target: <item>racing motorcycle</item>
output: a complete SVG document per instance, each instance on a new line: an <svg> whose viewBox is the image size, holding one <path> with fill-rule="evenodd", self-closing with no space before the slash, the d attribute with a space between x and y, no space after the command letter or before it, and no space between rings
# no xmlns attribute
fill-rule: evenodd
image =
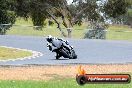
<svg viewBox="0 0 132 88"><path fill-rule="evenodd" d="M58 48L60 49L54 50L51 52L55 52L60 55L58 56L60 57L64 56L62 57L72 59L77 59L77 56L73 48L73 46L70 46L70 49L68 50L66 46L65 48L62 44L62 47ZM49 44L46 46L50 49L48 50L51 50L53 46L50 44ZM68 51L70 50L70 52Z"/></svg>

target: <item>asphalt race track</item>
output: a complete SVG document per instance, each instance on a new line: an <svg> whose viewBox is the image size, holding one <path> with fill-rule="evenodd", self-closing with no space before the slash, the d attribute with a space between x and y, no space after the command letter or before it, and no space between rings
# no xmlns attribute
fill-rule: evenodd
<svg viewBox="0 0 132 88"><path fill-rule="evenodd" d="M75 49L76 53L78 56L78 58L76 59L66 59L62 58L59 60L55 60L55 56L54 58L55 53L50 52L46 47L46 42L44 37L23 36L21 36L5 35L1 35L0 38L0 46L5 46L28 49L36 51L43 53L43 56L36 58L21 60L12 61L8 61L4 62L0 61L0 65L17 65L34 64L47 64L51 65L60 64L108 64L119 63L117 64L131 63L132 61L132 42L125 41L121 41L103 40L98 40L80 39L68 39L71 45L73 45Z"/></svg>

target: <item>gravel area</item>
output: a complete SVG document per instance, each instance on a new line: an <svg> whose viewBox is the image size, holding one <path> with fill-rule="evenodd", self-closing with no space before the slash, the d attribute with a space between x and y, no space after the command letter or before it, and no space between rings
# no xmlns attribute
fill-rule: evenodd
<svg viewBox="0 0 132 88"><path fill-rule="evenodd" d="M59 78L61 79L66 78L74 78L78 72L78 68L80 65L44 65L39 66L33 65L29 65L31 66L0 66L0 80L49 80ZM107 65L81 65L81 66L85 69L86 73L91 74L100 74L117 73L132 73L132 64L111 64Z"/></svg>

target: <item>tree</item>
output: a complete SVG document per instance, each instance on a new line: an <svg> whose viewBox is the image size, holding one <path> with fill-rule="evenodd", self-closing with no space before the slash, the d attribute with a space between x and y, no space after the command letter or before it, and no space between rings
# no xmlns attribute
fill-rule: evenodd
<svg viewBox="0 0 132 88"><path fill-rule="evenodd" d="M130 0L129 3L128 11L127 12L125 16L126 16L126 24L131 26L132 29L132 1Z"/></svg>
<svg viewBox="0 0 132 88"><path fill-rule="evenodd" d="M46 8L44 4L46 2L43 0L32 0L30 3L30 15L32 19L33 25L36 26L40 26L36 28L43 30L42 29L43 25L45 25L44 22L45 21L47 17L47 13L42 9L45 9Z"/></svg>
<svg viewBox="0 0 132 88"><path fill-rule="evenodd" d="M15 5L15 12L17 15L18 16L22 17L26 20L29 16L30 9L30 5L29 4L30 0L16 0Z"/></svg>
<svg viewBox="0 0 132 88"><path fill-rule="evenodd" d="M16 9L17 9L16 11L17 15L26 18L31 17L33 22L34 27L35 26L39 26L43 27L45 19L50 17L51 18L53 19L58 26L57 28L60 30L63 36L71 37L71 36L73 25L77 24L81 24L82 20L82 19L87 17L89 20L90 21L96 21L100 19L101 17L98 11L95 10L98 8L96 1L98 0L85 0L85 2L82 0L74 0L74 5L72 6L76 7L74 9L75 10L73 14L73 9L69 8L71 7L68 5L66 0L17 0L17 4ZM57 19L57 17L61 17L63 23L62 23L67 30L68 34L64 33L60 25L60 23Z"/></svg>
<svg viewBox="0 0 132 88"><path fill-rule="evenodd" d="M105 2L104 7L104 13L107 19L108 18L113 18L114 21L118 22L119 21L120 22L121 21L120 18L121 20L120 16L125 15L127 12L129 6L129 2L128 1L130 0L109 0Z"/></svg>
<svg viewBox="0 0 132 88"><path fill-rule="evenodd" d="M40 28L38 29L43 29L41 28L45 25L44 22L49 16L53 18L54 15L55 11L52 11L54 7L52 6L56 6L59 1L60 0L56 1L58 0L54 1L50 0L17 0L17 5L16 7L17 11L16 9L17 16L24 17L26 19L30 17L31 17L33 24L37 29ZM60 27L57 27L61 30L59 31L62 31ZM54 17L55 20L57 18L55 17ZM64 32L61 33L64 35ZM55 22L59 23L56 21L55 21ZM51 12L52 14L49 13Z"/></svg>
<svg viewBox="0 0 132 88"><path fill-rule="evenodd" d="M44 27L44 22L46 18L46 16L44 12L43 13L41 9L44 9L46 7L44 6L43 5L43 1L41 0L17 0L16 11L17 16L18 16L22 17L26 19L30 17L32 20L33 24L35 27L35 29L42 30L43 25Z"/></svg>
<svg viewBox="0 0 132 88"><path fill-rule="evenodd" d="M0 34L5 34L6 33L6 29L7 31L12 25L13 24L14 24L16 16L13 10L13 6L12 8L13 5L12 5L14 1L8 0L0 0ZM7 24L8 24L8 25L7 26Z"/></svg>
<svg viewBox="0 0 132 88"><path fill-rule="evenodd" d="M47 11L52 18L54 19L56 23L58 23L56 19L55 19L55 15L53 14L54 12L59 14L58 15L62 18L63 24L66 28L68 32L68 37L71 37L71 34L72 30L71 29L73 26L74 25L78 23L81 23L83 18L88 18L90 22L91 21L96 21L102 19L98 11L96 11L97 7L98 7L96 1L98 0L85 0L85 2L82 0L74 0L74 5L70 5L70 6L68 5L66 0L54 0L54 2L50 0L48 1L50 1L50 5L48 2L47 5L47 6L49 10L47 10ZM53 3L56 2L58 3ZM60 26L59 28L61 29ZM72 8L73 7L75 8Z"/></svg>
<svg viewBox="0 0 132 88"><path fill-rule="evenodd" d="M71 14L70 14L68 9L66 0L48 0L46 4L45 2L45 4L47 8L46 10L50 17L54 19L52 20L56 21L54 22L57 23L58 27L57 28L61 31L62 35L66 37L67 36L66 33L63 32L59 22L56 20L56 17L61 17L63 22L63 24L67 29L68 33L68 37L71 37L71 29L68 28L71 28L73 26L71 22Z"/></svg>
<svg viewBox="0 0 132 88"><path fill-rule="evenodd" d="M26 18L31 17L33 22L33 25L36 26L42 27L44 26L44 22L46 18L52 18L58 26L56 27L59 29L63 36L67 37L71 37L72 30L74 25L77 24L81 24L81 23L83 19L87 19L92 25L97 23L104 22L105 19L113 18L114 19L121 15L126 13L127 11L128 4L126 1L126 0L89 0L73 0L73 4L72 5L68 5L66 0L15 0L17 1L16 10L17 8L16 13L17 15ZM60 17L63 23L62 23L67 30L67 33L63 32L63 31L60 25L61 25L57 18ZM104 3L102 5L97 3L98 2ZM100 14L102 13L103 15Z"/></svg>
<svg viewBox="0 0 132 88"><path fill-rule="evenodd" d="M126 21L125 19L125 24L130 25L132 28L132 9L131 8L127 10L129 11L125 14Z"/></svg>

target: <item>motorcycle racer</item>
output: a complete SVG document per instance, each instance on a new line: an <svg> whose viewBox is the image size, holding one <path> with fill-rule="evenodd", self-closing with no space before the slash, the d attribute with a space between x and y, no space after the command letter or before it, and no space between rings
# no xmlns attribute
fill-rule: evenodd
<svg viewBox="0 0 132 88"><path fill-rule="evenodd" d="M48 35L46 38L47 42L47 47L48 47L50 51L55 52L56 52L56 59L59 59L61 56L58 52L59 49L63 47L65 47L69 52L70 54L70 47L69 42L60 38L56 38L51 36L52 35Z"/></svg>

